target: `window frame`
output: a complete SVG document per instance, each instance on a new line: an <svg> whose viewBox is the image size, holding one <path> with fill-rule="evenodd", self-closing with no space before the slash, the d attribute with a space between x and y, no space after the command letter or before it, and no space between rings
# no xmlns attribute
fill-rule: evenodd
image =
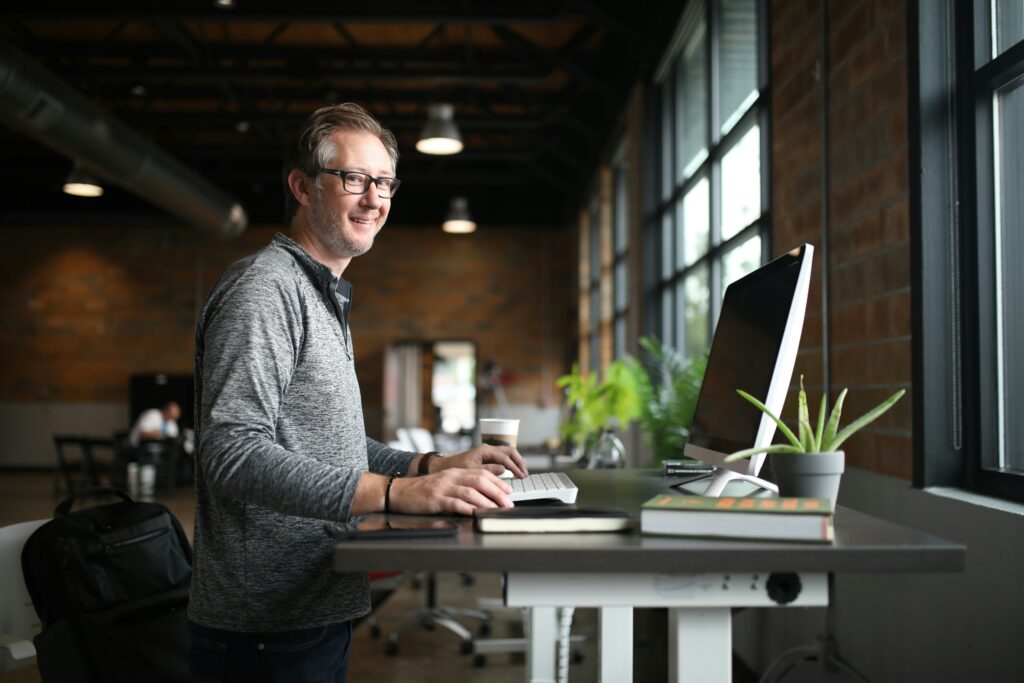
<svg viewBox="0 0 1024 683"><path fill-rule="evenodd" d="M982 0L966 3L953 0L908 3L908 38L910 62L911 229L913 322L914 486L951 486L1024 503L1024 475L985 467L986 454L998 453L994 352L995 346L995 285L988 276L995 243L994 204L996 200L992 114L992 96L999 88L1024 76L1024 40L992 58L990 2Z"/></svg>

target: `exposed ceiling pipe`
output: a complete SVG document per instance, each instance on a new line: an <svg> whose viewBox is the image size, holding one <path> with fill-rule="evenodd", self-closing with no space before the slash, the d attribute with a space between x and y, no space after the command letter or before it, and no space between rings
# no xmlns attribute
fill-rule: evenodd
<svg viewBox="0 0 1024 683"><path fill-rule="evenodd" d="M208 231L222 239L230 239L244 231L248 220L245 210L239 203L93 103L76 90L9 44L0 41L0 121L68 157L79 160L106 180L127 190L195 226Z"/></svg>

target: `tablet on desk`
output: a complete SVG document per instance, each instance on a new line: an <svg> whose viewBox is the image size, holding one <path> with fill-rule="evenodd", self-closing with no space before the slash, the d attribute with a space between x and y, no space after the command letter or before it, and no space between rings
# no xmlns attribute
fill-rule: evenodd
<svg viewBox="0 0 1024 683"><path fill-rule="evenodd" d="M457 535L458 527L453 523L445 520L408 518L392 519L382 515L367 516L345 525L337 525L325 524L325 531L337 540L386 539L437 537L448 537Z"/></svg>

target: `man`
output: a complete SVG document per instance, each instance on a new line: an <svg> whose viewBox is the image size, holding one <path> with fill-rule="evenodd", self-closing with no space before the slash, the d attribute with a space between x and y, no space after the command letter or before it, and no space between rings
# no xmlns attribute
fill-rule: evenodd
<svg viewBox="0 0 1024 683"><path fill-rule="evenodd" d="M179 404L174 401L169 401L160 409L153 408L143 411L138 417L129 433L129 443L135 447L139 446L141 441L149 441L178 438L179 432L177 421L182 416Z"/></svg>
<svg viewBox="0 0 1024 683"><path fill-rule="evenodd" d="M291 224L291 238L278 234L265 249L229 267L209 296L198 323L196 345L197 424L195 558L190 608L193 674L197 680L345 681L352 620L370 611L368 581L364 574L335 575L331 568L332 541L323 524L373 512L471 514L475 508L510 507L509 488L498 476L504 468L525 477L525 462L514 448L483 446L446 458L394 450L366 437L348 320L353 288L341 277L351 259L368 251L385 222L399 182L396 178L397 147L394 136L358 105L342 104L319 109L307 120L285 178L286 215Z"/></svg>

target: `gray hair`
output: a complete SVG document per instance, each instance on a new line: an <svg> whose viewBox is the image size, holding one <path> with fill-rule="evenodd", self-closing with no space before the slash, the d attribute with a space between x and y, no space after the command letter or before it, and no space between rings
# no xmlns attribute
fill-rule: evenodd
<svg viewBox="0 0 1024 683"><path fill-rule="evenodd" d="M394 169L397 170L398 148L395 136L364 108L356 103L341 103L323 107L313 112L305 122L291 156L285 163L283 178L285 198L285 222L290 224L298 210L299 204L288 185L287 177L293 169L297 169L313 180L317 188L321 187L319 168L327 166L333 161L336 150L330 139L335 132L343 130L366 131L376 136L384 145Z"/></svg>

